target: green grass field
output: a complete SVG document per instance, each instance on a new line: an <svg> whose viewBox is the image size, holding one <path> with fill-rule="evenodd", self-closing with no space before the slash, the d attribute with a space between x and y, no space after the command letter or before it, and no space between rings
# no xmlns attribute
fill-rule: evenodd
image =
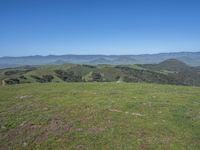
<svg viewBox="0 0 200 150"><path fill-rule="evenodd" d="M191 150L200 150L200 87L190 87L152 84L106 83L52 83L44 84L34 83L32 84L25 84L0 87L0 149L4 150L11 149L42 149L40 150L48 149L57 150L55 149L96 150L100 149L107 150L149 150L153 149L178 150L186 149Z"/></svg>

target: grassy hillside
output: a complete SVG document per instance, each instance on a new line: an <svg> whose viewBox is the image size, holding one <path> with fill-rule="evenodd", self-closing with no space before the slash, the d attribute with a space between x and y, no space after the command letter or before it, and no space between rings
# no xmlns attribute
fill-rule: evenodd
<svg viewBox="0 0 200 150"><path fill-rule="evenodd" d="M0 77L1 85L5 85L40 82L40 83L55 82L120 82L142 82L151 83L170 84L181 85L200 86L200 69L197 67L192 67L185 64L177 60L171 59L158 64L134 65L115 65L117 66L109 65L96 65L96 66L76 64L53 65L35 66L31 67L31 66L20 67L16 68L0 69Z"/></svg>
<svg viewBox="0 0 200 150"><path fill-rule="evenodd" d="M33 84L24 84L0 87L0 149L53 149L87 149L92 150L96 149L131 150L136 149L147 150L151 149L182 150L187 149L200 150L200 88L194 87L172 86L167 85L145 84L113 83L49 83L43 84L35 83Z"/></svg>

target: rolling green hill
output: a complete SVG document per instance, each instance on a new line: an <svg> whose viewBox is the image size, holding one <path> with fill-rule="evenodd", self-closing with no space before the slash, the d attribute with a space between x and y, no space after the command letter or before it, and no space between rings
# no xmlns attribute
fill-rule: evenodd
<svg viewBox="0 0 200 150"><path fill-rule="evenodd" d="M200 71L199 67L193 67L189 66L182 62L174 59L170 59L165 61L158 64L134 65L102 65L104 64L99 65L91 66L93 65L77 64L51 65L35 66L28 66L15 68L5 69L0 69L0 75L1 85L6 85L27 83L31 83L38 82L42 83L53 82L142 82L149 83L170 84L181 85L200 86Z"/></svg>
<svg viewBox="0 0 200 150"><path fill-rule="evenodd" d="M191 67L184 63L176 59L170 59L166 60L158 64L148 64L140 65L145 68L159 71L164 70L166 70L174 72L179 72L184 70L188 70L192 68L193 67Z"/></svg>
<svg viewBox="0 0 200 150"><path fill-rule="evenodd" d="M193 67L189 66L186 64L178 60L174 59L170 59L165 61L164 61L158 64L151 64L139 65L139 66L147 69L150 70L166 73L171 78L173 78L177 80L185 85L198 85L199 87L200 79L200 68L198 67Z"/></svg>
<svg viewBox="0 0 200 150"><path fill-rule="evenodd" d="M4 150L19 149L37 149L41 150L48 149L73 149L77 150L81 149L94 150L102 149L107 150L147 150L151 149L174 150L200 150L200 116L199 112L200 108L200 88L195 87L177 86L152 84L108 83L103 83L53 83L41 84L37 83L16 85L0 87L0 149Z"/></svg>

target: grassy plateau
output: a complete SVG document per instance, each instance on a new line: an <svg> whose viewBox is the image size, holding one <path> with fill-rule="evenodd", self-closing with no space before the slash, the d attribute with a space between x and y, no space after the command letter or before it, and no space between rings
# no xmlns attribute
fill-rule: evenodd
<svg viewBox="0 0 200 150"><path fill-rule="evenodd" d="M39 149L43 150L47 149L54 150L60 149L91 150L147 150L155 149L174 150L200 150L200 87L194 87L137 83L105 83L100 83L36 83L5 86L0 87L0 150L15 149Z"/></svg>

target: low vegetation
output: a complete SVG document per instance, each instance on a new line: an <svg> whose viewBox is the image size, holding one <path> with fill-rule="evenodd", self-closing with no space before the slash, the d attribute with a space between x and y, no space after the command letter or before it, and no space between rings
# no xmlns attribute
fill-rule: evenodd
<svg viewBox="0 0 200 150"><path fill-rule="evenodd" d="M38 83L31 84L24 84L0 87L0 149L6 150L9 149L63 149L89 149L93 150L103 149L114 150L127 149L146 150L150 149L181 150L187 149L200 150L200 88L194 87L148 84L118 83L48 83L44 84Z"/></svg>

